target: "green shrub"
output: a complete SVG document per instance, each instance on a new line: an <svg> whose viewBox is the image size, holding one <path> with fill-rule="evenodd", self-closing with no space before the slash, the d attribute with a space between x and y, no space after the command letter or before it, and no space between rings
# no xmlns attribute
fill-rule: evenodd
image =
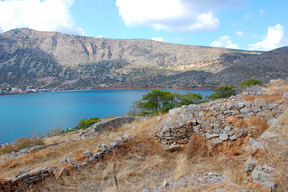
<svg viewBox="0 0 288 192"><path fill-rule="evenodd" d="M97 117L93 117L89 119L84 119L80 120L78 124L73 128L67 128L66 130L62 130L61 133L62 134L64 134L72 132L79 130L85 129L92 125L93 124L97 123L101 121L101 119Z"/></svg>
<svg viewBox="0 0 288 192"><path fill-rule="evenodd" d="M214 99L223 98L228 98L233 95L236 95L235 86L233 85L223 85L225 86L221 86L215 89L215 93L211 94L208 98L214 100Z"/></svg>
<svg viewBox="0 0 288 192"><path fill-rule="evenodd" d="M180 106L185 105L200 103L200 102L203 98L201 94L199 93L189 93L187 94L182 95L178 96L180 97L180 102L179 104Z"/></svg>
<svg viewBox="0 0 288 192"><path fill-rule="evenodd" d="M244 87L248 87L254 85L263 85L263 82L259 80L255 79L248 79L244 81L239 84L239 87L243 88Z"/></svg>
<svg viewBox="0 0 288 192"><path fill-rule="evenodd" d="M92 125L93 124L94 124L101 121L99 118L95 117L88 119L84 119L80 120L78 124L75 128L77 130L85 129Z"/></svg>

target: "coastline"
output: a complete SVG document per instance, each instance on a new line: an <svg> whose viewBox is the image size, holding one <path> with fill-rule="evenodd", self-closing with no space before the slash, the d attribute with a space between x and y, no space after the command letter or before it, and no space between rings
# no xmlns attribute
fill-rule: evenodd
<svg viewBox="0 0 288 192"><path fill-rule="evenodd" d="M71 91L84 91L101 90L126 90L124 89L131 90L138 90L136 89L143 90L153 90L157 89L164 90L170 89L181 90L212 90L216 87L206 87L188 88L184 88L180 87L174 88L170 88L152 87L108 87L106 88L101 88L79 89L70 89L56 90L44 91L28 92L24 92L16 93L18 92L6 93L1 93L0 96L5 95L22 95L38 93L49 92L54 92Z"/></svg>

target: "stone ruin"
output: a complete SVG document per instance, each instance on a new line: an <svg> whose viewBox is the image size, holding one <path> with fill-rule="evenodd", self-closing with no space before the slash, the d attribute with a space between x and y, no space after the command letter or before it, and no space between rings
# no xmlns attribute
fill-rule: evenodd
<svg viewBox="0 0 288 192"><path fill-rule="evenodd" d="M241 96L235 96L228 99L224 99L202 104L193 104L186 106L184 106L170 110L167 118L162 121L161 128L156 134L156 135L162 146L168 149L178 147L184 144L187 144L192 134L200 134L210 141L211 147L228 140L235 140L244 135L249 134L249 130L234 125L233 122L229 121L231 118L248 119L254 116L264 120L264 121L268 121L280 115L281 111L279 108L279 104L275 103L270 103L265 99L256 99L252 102L242 101Z"/></svg>

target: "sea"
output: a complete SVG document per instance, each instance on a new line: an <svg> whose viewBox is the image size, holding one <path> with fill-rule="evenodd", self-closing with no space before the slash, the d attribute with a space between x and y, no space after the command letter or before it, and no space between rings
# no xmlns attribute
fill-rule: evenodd
<svg viewBox="0 0 288 192"><path fill-rule="evenodd" d="M46 92L18 95L0 95L0 144L10 143L20 138L27 137L35 137L44 136L50 130L56 128L65 129L74 127L78 124L79 120L94 117L104 118L118 116L127 114L131 108L132 104L136 101L141 99L143 95L147 94L152 89L100 89L98 90L84 90L70 91ZM182 94L193 92L194 93L200 93L204 96L209 95L215 91L211 90L178 89L177 89L161 89Z"/></svg>

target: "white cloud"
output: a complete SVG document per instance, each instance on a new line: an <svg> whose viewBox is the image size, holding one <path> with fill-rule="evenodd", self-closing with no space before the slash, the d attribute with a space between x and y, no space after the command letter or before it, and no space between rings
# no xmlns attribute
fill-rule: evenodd
<svg viewBox="0 0 288 192"><path fill-rule="evenodd" d="M244 36L245 32L242 31L238 31L234 33L238 36Z"/></svg>
<svg viewBox="0 0 288 192"><path fill-rule="evenodd" d="M239 6L239 2L243 2L244 0L235 1L231 0L164 0L116 0L116 5L119 9L119 13L122 18L124 22L127 26L139 26L139 25L152 27L155 29L159 29L181 31L209 30L218 28L220 21L215 15L215 12L220 9L236 6Z"/></svg>
<svg viewBox="0 0 288 192"><path fill-rule="evenodd" d="M217 47L222 47L234 49L238 49L239 47L238 45L233 43L231 39L230 41L230 36L225 35L225 36L220 37L217 41L213 41L210 45L210 46Z"/></svg>
<svg viewBox="0 0 288 192"><path fill-rule="evenodd" d="M37 30L46 31L58 31L62 32L69 33L83 34L83 30L76 26L70 13L70 8L73 4L75 0L5 0L0 2L0 25L3 31L10 30L16 28L29 28Z"/></svg>
<svg viewBox="0 0 288 192"><path fill-rule="evenodd" d="M266 36L265 37L262 41L252 44L249 45L249 49L252 50L261 50L266 51L270 50L283 46L284 40L284 27L280 24L276 24L278 25L268 27Z"/></svg>
<svg viewBox="0 0 288 192"><path fill-rule="evenodd" d="M161 37L153 37L152 40L162 42L164 42L164 39Z"/></svg>
<svg viewBox="0 0 288 192"><path fill-rule="evenodd" d="M104 36L102 35L97 35L96 38L104 38Z"/></svg>

